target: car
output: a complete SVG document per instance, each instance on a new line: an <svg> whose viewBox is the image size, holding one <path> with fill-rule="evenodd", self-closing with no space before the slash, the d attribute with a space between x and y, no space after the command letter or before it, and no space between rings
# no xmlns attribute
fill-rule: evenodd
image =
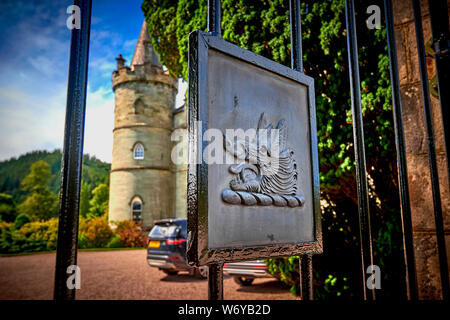
<svg viewBox="0 0 450 320"><path fill-rule="evenodd" d="M147 262L150 267L155 267L169 275L175 275L181 271L188 271L190 274L199 276L201 278L207 278L209 268L205 267L194 268L189 266L186 261L187 222L187 219L177 218L171 219L162 219L154 222L154 226L148 234L147 249Z"/></svg>
<svg viewBox="0 0 450 320"><path fill-rule="evenodd" d="M250 286L253 282L255 278L259 278L272 277L268 271L268 267L266 265L263 260L254 260L250 261L237 262L229 263L225 263L223 270L224 274L231 276L233 276L234 281L238 284L242 286Z"/></svg>

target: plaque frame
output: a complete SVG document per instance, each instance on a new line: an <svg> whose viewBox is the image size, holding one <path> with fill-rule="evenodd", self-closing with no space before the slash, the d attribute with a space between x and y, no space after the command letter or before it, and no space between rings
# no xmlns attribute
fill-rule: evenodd
<svg viewBox="0 0 450 320"><path fill-rule="evenodd" d="M317 140L315 102L314 79L301 72L292 69L230 43L220 37L199 30L195 30L189 34L189 74L188 117L188 159L187 204L188 225L187 256L188 265L197 266L228 262L290 256L309 254L321 254L323 249L321 222L319 172ZM277 75L299 83L307 88L310 141L312 195L314 237L314 241L259 246L241 246L233 248L224 248L212 249L208 247L208 164L204 163L197 164L198 152L206 147L206 143L199 139L208 128L208 50L214 50ZM198 120L202 122L201 133L197 125Z"/></svg>

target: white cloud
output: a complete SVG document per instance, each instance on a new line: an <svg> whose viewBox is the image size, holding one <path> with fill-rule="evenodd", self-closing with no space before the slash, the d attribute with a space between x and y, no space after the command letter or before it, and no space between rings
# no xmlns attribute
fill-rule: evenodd
<svg viewBox="0 0 450 320"><path fill-rule="evenodd" d="M66 88L61 88L59 94L46 98L42 96L37 98L26 94L18 89L6 89L0 88L0 117L1 121L0 134L3 138L0 141L0 161L8 159L13 155L19 155L34 150L62 148L63 142L66 99ZM110 162L112 155L112 140L114 97L110 89L102 87L95 91L88 89L85 124L84 152L95 156L104 161ZM36 104L45 104L47 108L41 108Z"/></svg>
<svg viewBox="0 0 450 320"><path fill-rule="evenodd" d="M66 26L66 8L73 3L68 0L59 0L55 2L38 4L27 1L7 1L11 20L0 14L0 22L4 21L4 28L0 32L3 37L0 49L0 108L0 161L34 150L62 148L63 141L66 100L66 91L69 56L70 32ZM119 32L110 24L105 24L103 18L94 16L92 22L88 78L89 82L87 97L84 152L94 155L102 160L110 162L112 155L112 135L114 112L114 96L111 86L111 75L116 63L114 59L120 52L130 61L140 28L138 28L132 39Z"/></svg>
<svg viewBox="0 0 450 320"><path fill-rule="evenodd" d="M9 158L13 155L19 155L33 150L62 148L63 140L64 122L65 112L64 108L65 104L65 89L62 89L59 94L47 98L43 97L36 98L28 95L19 89L3 88L0 91L0 119L2 119L0 129L0 135L5 138L0 140L0 160L4 160ZM46 105L46 108L40 108L40 104Z"/></svg>
<svg viewBox="0 0 450 320"><path fill-rule="evenodd" d="M112 148L113 138L112 134L114 118L114 96L112 90L106 87L101 87L95 91L92 92L88 86L87 101L85 123L84 152L95 156L104 161L111 162L112 154Z"/></svg>

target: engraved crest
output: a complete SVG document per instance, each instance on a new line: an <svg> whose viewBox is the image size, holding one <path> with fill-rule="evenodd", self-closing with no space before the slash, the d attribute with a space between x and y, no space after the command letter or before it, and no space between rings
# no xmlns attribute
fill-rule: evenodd
<svg viewBox="0 0 450 320"><path fill-rule="evenodd" d="M243 137L233 137L232 141L228 136L224 135L225 150L240 162L230 166L229 171L236 176L230 182L230 189L225 189L222 193L222 201L231 204L242 204L250 206L258 205L267 206L272 205L282 207L298 207L303 205L305 201L303 197L298 194L297 165L293 156L294 152L287 144L287 125L284 119L280 120L275 128L272 123L268 124L264 113L262 113L257 126L257 131L253 130L253 134L247 134Z"/></svg>

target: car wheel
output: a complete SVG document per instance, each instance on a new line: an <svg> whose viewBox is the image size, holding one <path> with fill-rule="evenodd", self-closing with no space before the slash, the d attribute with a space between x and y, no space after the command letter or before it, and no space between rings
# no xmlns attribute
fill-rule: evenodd
<svg viewBox="0 0 450 320"><path fill-rule="evenodd" d="M178 271L169 270L163 269L162 271L168 275L177 275L178 273Z"/></svg>
<svg viewBox="0 0 450 320"><path fill-rule="evenodd" d="M199 267L196 269L196 273L199 278L203 279L207 279L208 277L208 272L209 270L207 266L201 266L203 267Z"/></svg>
<svg viewBox="0 0 450 320"><path fill-rule="evenodd" d="M237 277L234 277L234 281L238 284L242 286L249 286L253 283L254 279L254 278Z"/></svg>

